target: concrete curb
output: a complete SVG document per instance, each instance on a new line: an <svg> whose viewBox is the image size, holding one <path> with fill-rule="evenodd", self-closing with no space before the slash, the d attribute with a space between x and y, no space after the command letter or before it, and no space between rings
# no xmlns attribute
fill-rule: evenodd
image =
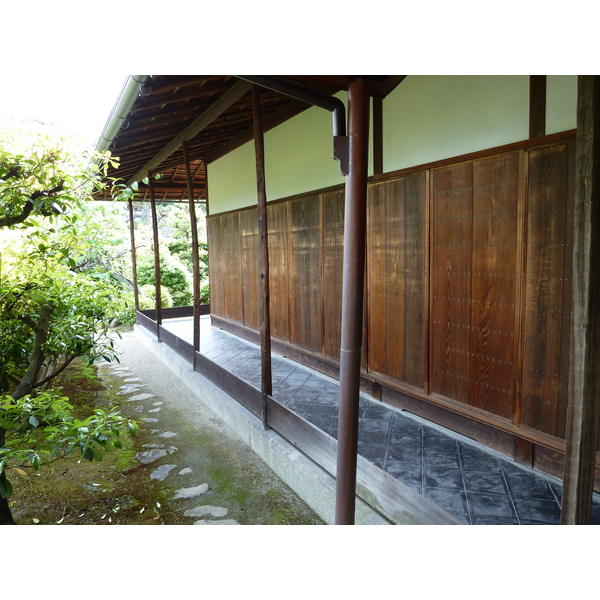
<svg viewBox="0 0 600 600"><path fill-rule="evenodd" d="M264 431L260 420L217 386L200 374L192 370L192 366L163 343L158 342L154 336L143 327L134 326L135 337L149 350L162 361L167 368L207 407L217 416L257 455L276 473L278 477L306 502L326 523L333 524L335 520L335 478L279 435L272 430ZM357 525L388 525L392 523L357 496L355 521Z"/></svg>

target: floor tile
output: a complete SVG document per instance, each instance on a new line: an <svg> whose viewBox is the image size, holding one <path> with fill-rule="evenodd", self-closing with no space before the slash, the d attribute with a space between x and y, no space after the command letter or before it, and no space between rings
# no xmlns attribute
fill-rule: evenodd
<svg viewBox="0 0 600 600"><path fill-rule="evenodd" d="M450 512L464 514L468 513L468 509L467 505L466 496L464 491L459 491L435 488L424 486L423 489L423 495L428 499L435 503L443 509Z"/></svg>
<svg viewBox="0 0 600 600"><path fill-rule="evenodd" d="M460 468L460 463L457 449L452 450L440 449L436 447L430 447L425 442L423 450L423 462L428 465L437 466L443 466L456 469Z"/></svg>
<svg viewBox="0 0 600 600"><path fill-rule="evenodd" d="M462 491L464 490L464 484L461 470L444 467L435 467L428 465L424 465L424 485L428 487L433 487L447 489L452 489Z"/></svg>
<svg viewBox="0 0 600 600"><path fill-rule="evenodd" d="M470 471L464 470L463 474L465 485L467 492L489 492L501 494L509 494L503 477L500 473L484 471Z"/></svg>
<svg viewBox="0 0 600 600"><path fill-rule="evenodd" d="M516 515L509 495L505 494L496 494L484 492L468 492L467 497L470 515L485 516L506 519L515 519Z"/></svg>
<svg viewBox="0 0 600 600"><path fill-rule="evenodd" d="M555 501L555 497L547 481L543 478L536 476L532 473L520 473L512 471L503 466L504 473L509 485L510 492L513 497L526 498L532 498L550 501Z"/></svg>
<svg viewBox="0 0 600 600"><path fill-rule="evenodd" d="M520 521L537 522L551 524L559 524L560 520L560 508L557 502L537 499L533 498L513 498L518 517Z"/></svg>

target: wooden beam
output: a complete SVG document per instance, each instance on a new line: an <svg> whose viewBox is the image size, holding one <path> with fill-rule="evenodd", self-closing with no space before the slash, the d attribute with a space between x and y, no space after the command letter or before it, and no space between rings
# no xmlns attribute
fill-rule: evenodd
<svg viewBox="0 0 600 600"><path fill-rule="evenodd" d="M545 135L546 107L546 75L530 75L530 101L529 124L529 137L532 138L540 137Z"/></svg>
<svg viewBox="0 0 600 600"><path fill-rule="evenodd" d="M133 182L142 180L148 173L160 165L163 161L180 148L184 141L188 141L197 135L246 94L252 88L250 83L243 81L238 81L224 95L183 131L172 140L134 175L126 184L130 186Z"/></svg>
<svg viewBox="0 0 600 600"><path fill-rule="evenodd" d="M567 424L561 524L590 524L600 410L600 277L597 267L600 261L600 76L578 76L578 89L575 194L575 226L573 251L573 304L569 399L567 414Z"/></svg>

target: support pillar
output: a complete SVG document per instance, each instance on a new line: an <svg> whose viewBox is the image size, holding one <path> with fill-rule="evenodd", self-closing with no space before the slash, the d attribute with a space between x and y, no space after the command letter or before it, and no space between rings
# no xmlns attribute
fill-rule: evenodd
<svg viewBox="0 0 600 600"><path fill-rule="evenodd" d="M154 257L155 285L156 319L156 330L157 338L160 342L160 327L162 324L161 287L161 271L160 266L159 239L156 204L153 182L152 173L148 173L148 177L151 203L151 214L153 235Z"/></svg>
<svg viewBox="0 0 600 600"><path fill-rule="evenodd" d="M192 177L190 167L188 148L187 141L182 144L185 165L189 204L189 211L191 227L191 232L193 279L193 332L194 356L194 367L195 369L196 357L195 353L200 351L200 282L197 220L194 201L194 197Z"/></svg>
<svg viewBox="0 0 600 600"><path fill-rule="evenodd" d="M259 280L261 296L260 315L261 363L262 420L264 429L268 429L267 406L268 396L272 395L272 375L271 352L269 271L268 254L268 236L265 179L264 170L264 142L260 109L260 91L255 84L252 89L255 152L256 158L257 193L257 208L259 243L258 262Z"/></svg>
<svg viewBox="0 0 600 600"><path fill-rule="evenodd" d="M129 214L130 235L130 239L132 259L132 270L134 294L134 300L135 310L139 311L139 297L137 273L137 264L135 240L134 223L133 200L130 198L128 202Z"/></svg>
<svg viewBox="0 0 600 600"><path fill-rule="evenodd" d="M367 179L368 174L369 94L367 85L359 80L349 84L349 135L350 169L346 180L345 199L341 336L337 471L336 486L336 524L355 524L356 475L358 436L358 416L360 385L360 368L363 322L363 307L365 260Z"/></svg>
<svg viewBox="0 0 600 600"><path fill-rule="evenodd" d="M590 524L600 413L600 276L598 272L600 261L600 76L578 76L577 136L576 145L575 220L573 264L573 309L571 347L570 378L561 520L561 524Z"/></svg>

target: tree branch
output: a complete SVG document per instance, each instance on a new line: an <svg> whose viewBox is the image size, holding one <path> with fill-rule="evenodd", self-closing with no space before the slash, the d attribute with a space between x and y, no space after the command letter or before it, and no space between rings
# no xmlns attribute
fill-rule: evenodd
<svg viewBox="0 0 600 600"><path fill-rule="evenodd" d="M8 216L0 219L0 228L3 227L10 226L24 222L30 215L33 211L34 203L39 197L50 197L63 190L64 185L64 181L61 181L58 185L51 189L47 190L40 190L33 193L25 204L20 214L15 216Z"/></svg>
<svg viewBox="0 0 600 600"><path fill-rule="evenodd" d="M27 370L17 388L12 395L13 399L19 399L31 392L35 384L37 377L45 359L43 348L47 338L50 325L50 317L53 310L50 304L45 304L41 307L39 320L34 327L35 337L33 347L29 360L29 365Z"/></svg>

